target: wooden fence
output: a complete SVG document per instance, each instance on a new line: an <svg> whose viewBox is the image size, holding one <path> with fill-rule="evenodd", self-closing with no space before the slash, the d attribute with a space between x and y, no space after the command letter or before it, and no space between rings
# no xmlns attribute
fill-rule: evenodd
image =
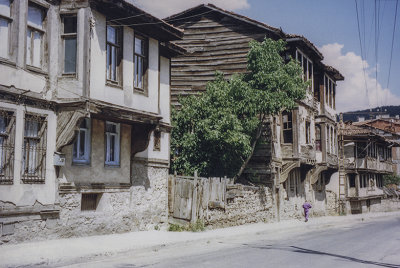
<svg viewBox="0 0 400 268"><path fill-rule="evenodd" d="M226 193L227 185L233 184L233 179L226 178L204 178L195 176L193 177L170 175L168 182L168 208L170 217L176 219L190 222L194 222L198 219L206 219L208 208L216 208L225 209L226 201Z"/></svg>

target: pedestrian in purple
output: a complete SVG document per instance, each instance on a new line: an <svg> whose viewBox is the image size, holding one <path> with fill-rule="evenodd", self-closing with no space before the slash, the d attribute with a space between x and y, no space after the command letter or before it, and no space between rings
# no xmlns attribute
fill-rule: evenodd
<svg viewBox="0 0 400 268"><path fill-rule="evenodd" d="M306 201L303 205L305 218L305 222L308 222L309 212L309 211L312 207L310 203Z"/></svg>

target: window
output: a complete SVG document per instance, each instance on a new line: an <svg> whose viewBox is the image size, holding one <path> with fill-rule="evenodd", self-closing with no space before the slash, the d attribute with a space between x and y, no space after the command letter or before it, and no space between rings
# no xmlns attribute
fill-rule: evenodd
<svg viewBox="0 0 400 268"><path fill-rule="evenodd" d="M12 21L11 14L11 1L9 0L0 0L0 38L1 42L0 51L0 57L5 58L9 58L10 34L10 26L13 20Z"/></svg>
<svg viewBox="0 0 400 268"><path fill-rule="evenodd" d="M120 124L118 123L114 123L106 121L106 142L105 146L106 146L105 164L107 165L114 166L118 166L119 164L120 139Z"/></svg>
<svg viewBox="0 0 400 268"><path fill-rule="evenodd" d="M122 63L121 65L122 59L122 28L120 27L107 25L107 56L106 54L107 60L106 59L107 69L107 81L116 84L120 84L122 76Z"/></svg>
<svg viewBox="0 0 400 268"><path fill-rule="evenodd" d="M383 186L383 178L382 174L377 174L376 177L377 175L376 179L376 183L377 187L382 188Z"/></svg>
<svg viewBox="0 0 400 268"><path fill-rule="evenodd" d="M44 13L43 9L36 5L29 2L28 11L27 29L26 58L26 64L32 66L40 68L42 67L42 43L44 32L43 19L44 21Z"/></svg>
<svg viewBox="0 0 400 268"><path fill-rule="evenodd" d="M145 77L147 66L147 53L146 49L147 45L147 40L144 38L137 36L135 36L135 38L134 43L135 41L134 62L135 66L134 67L134 87L140 91L144 91L145 89L145 81L146 81Z"/></svg>
<svg viewBox="0 0 400 268"><path fill-rule="evenodd" d="M77 133L73 148L73 160L72 158L73 163L83 163L87 164L90 163L90 145L91 141L90 120L89 118L84 118L81 124Z"/></svg>
<svg viewBox="0 0 400 268"><path fill-rule="evenodd" d="M357 158L362 158L366 157L366 153L367 151L366 146L367 146L366 142L357 142L356 145Z"/></svg>
<svg viewBox="0 0 400 268"><path fill-rule="evenodd" d="M325 99L325 104L330 107L334 109L335 109L335 102L336 86L335 82L329 77L326 74L324 77Z"/></svg>
<svg viewBox="0 0 400 268"><path fill-rule="evenodd" d="M283 130L283 142L286 143L291 143L293 142L292 123L292 112L288 112L284 111L282 114Z"/></svg>
<svg viewBox="0 0 400 268"><path fill-rule="evenodd" d="M305 123L305 132L306 142L307 144L311 144L311 136L310 123L311 122L307 121Z"/></svg>
<svg viewBox="0 0 400 268"><path fill-rule="evenodd" d="M360 177L360 188L366 188L368 185L368 176L369 178L368 174L361 174Z"/></svg>
<svg viewBox="0 0 400 268"><path fill-rule="evenodd" d="M63 24L63 31L62 35L63 45L63 53L64 59L63 74L72 74L76 73L76 68L77 46L77 16L65 16L62 18Z"/></svg>
<svg viewBox="0 0 400 268"><path fill-rule="evenodd" d="M154 141L153 150L156 151L160 151L161 145L161 132L156 130L154 132Z"/></svg>
<svg viewBox="0 0 400 268"><path fill-rule="evenodd" d="M22 165L23 169L23 181L26 183L44 183L45 178L46 162L47 132L47 123L44 117L33 115L26 115L25 118L24 139L23 152L23 161Z"/></svg>
<svg viewBox="0 0 400 268"><path fill-rule="evenodd" d="M300 170L299 168L295 168L289 173L287 181L288 182L287 187L288 196L294 197L295 196L299 196L301 193L301 187Z"/></svg>
<svg viewBox="0 0 400 268"><path fill-rule="evenodd" d="M316 142L316 150L318 151L322 151L321 144L321 127L317 125L315 128Z"/></svg>
<svg viewBox="0 0 400 268"><path fill-rule="evenodd" d="M349 183L349 187L351 188L355 188L356 186L355 180L356 178L356 174L348 174Z"/></svg>
<svg viewBox="0 0 400 268"><path fill-rule="evenodd" d="M81 211L94 211L96 210L102 194L98 193L82 193L81 202Z"/></svg>
<svg viewBox="0 0 400 268"><path fill-rule="evenodd" d="M13 182L14 147L15 135L15 117L13 112L4 111L0 110L0 184L12 184Z"/></svg>
<svg viewBox="0 0 400 268"><path fill-rule="evenodd" d="M311 60L307 57L299 50L297 50L296 53L296 60L299 61L300 65L303 69L303 80L306 81L311 81L310 89L313 89L314 85L313 76L313 64Z"/></svg>

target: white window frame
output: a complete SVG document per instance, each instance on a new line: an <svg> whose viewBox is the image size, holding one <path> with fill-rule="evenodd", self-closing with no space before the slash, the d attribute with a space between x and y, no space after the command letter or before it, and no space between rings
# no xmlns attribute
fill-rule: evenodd
<svg viewBox="0 0 400 268"><path fill-rule="evenodd" d="M303 76L303 80L306 81L310 80L310 76L309 63L311 66L311 85L309 89L312 91L314 91L314 79L313 68L313 64L312 60L303 53L300 49L296 49L296 60L299 61L300 65L302 69ZM307 63L306 74L304 71L303 64L305 59Z"/></svg>
<svg viewBox="0 0 400 268"><path fill-rule="evenodd" d="M62 60L62 71L63 75L75 75L77 71L77 60L78 53L77 49L78 43L77 37L78 25L78 17L76 13L72 13L74 14L63 14L61 15L62 27L62 32L61 36L63 49ZM66 46L65 44L66 40L72 40L70 39L75 39L75 71L73 72L67 72L65 69L66 56L65 55L66 50ZM76 32L72 33L65 33L65 20L66 18L70 18L75 16L76 20Z"/></svg>
<svg viewBox="0 0 400 268"><path fill-rule="evenodd" d="M5 12L0 12L0 21L5 21L7 24L7 31L6 29L7 35L7 39L5 42L1 37L2 41L1 41L4 51L5 55L0 54L1 59L2 58L9 59L10 57L10 51L11 31L11 24L13 21L12 14L12 10L13 0L9 0L9 7L8 14L3 13ZM5 48L4 46L5 44Z"/></svg>
<svg viewBox="0 0 400 268"><path fill-rule="evenodd" d="M105 124L105 165L110 166L119 166L120 164L120 123L116 123L108 121L106 121ZM114 156L114 160L111 159L111 153L112 155L111 148L111 137L115 137L114 142L115 142L114 149L115 147L113 158ZM115 133L107 131L107 125L114 125L116 130L116 132Z"/></svg>
<svg viewBox="0 0 400 268"><path fill-rule="evenodd" d="M86 126L86 128L82 127L82 123L76 135L76 138L73 146L72 161L73 163L78 164L88 164L90 163L91 143L91 122L90 118L83 118L84 122ZM80 138L82 132L84 135L84 152L81 157L77 154L80 152L74 152L81 146L81 142Z"/></svg>
<svg viewBox="0 0 400 268"><path fill-rule="evenodd" d="M325 73L324 86L324 95L325 105L326 105L334 109L335 109L335 97L336 85L335 81L326 74ZM326 94L327 93L329 94Z"/></svg>
<svg viewBox="0 0 400 268"><path fill-rule="evenodd" d="M26 65L29 66L36 68L42 69L43 67L44 60L43 59L44 54L43 51L43 44L45 32L45 27L44 23L46 15L46 11L45 8L38 5L32 2L29 2L28 5L27 19L27 23L26 28L27 26L26 39L26 46L25 51L26 55L25 59L26 61ZM40 9L42 13L42 17L41 28L36 25L29 23L29 6L31 6L35 8ZM39 55L39 63L38 65L35 61L35 45L34 38L35 34L39 34L40 36ZM28 42L30 41L30 51L28 51ZM28 39L28 35L30 32L30 39L29 41Z"/></svg>

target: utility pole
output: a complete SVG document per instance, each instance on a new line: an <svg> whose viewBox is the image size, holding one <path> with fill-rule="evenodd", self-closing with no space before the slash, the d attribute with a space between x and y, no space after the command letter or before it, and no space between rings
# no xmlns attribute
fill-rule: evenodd
<svg viewBox="0 0 400 268"><path fill-rule="evenodd" d="M344 130L343 115L341 112L340 117L340 119L338 132L339 140L339 152L338 158L339 178L339 190L338 207L338 211L339 215L343 215L347 212L345 211L346 189L346 177L345 164L344 143Z"/></svg>

